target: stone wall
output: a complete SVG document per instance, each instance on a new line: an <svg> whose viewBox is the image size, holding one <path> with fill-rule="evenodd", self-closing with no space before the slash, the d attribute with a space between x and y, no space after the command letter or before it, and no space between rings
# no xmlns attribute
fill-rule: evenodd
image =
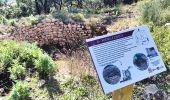
<svg viewBox="0 0 170 100"><path fill-rule="evenodd" d="M107 32L106 28L103 26L91 26L84 24L64 24L64 23L57 20L55 20L45 19L36 25L24 27L19 27L14 29L14 31L10 35L9 37L15 40L27 41L32 42L37 42L39 46L47 45L52 44L57 44L61 46L69 45L73 46L81 42L86 39L95 36L93 35L97 35L106 34Z"/></svg>

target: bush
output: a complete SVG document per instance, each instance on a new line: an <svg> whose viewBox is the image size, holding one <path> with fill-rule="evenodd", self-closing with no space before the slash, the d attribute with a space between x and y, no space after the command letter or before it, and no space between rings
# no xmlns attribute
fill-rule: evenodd
<svg viewBox="0 0 170 100"><path fill-rule="evenodd" d="M153 33L154 39L159 49L159 51L160 51L166 66L167 66L168 70L170 70L170 55L169 57L170 51L170 41L169 43L170 35L170 27L155 27L153 31Z"/></svg>
<svg viewBox="0 0 170 100"><path fill-rule="evenodd" d="M170 5L170 1L168 0L161 0L162 7L165 8L169 7Z"/></svg>
<svg viewBox="0 0 170 100"><path fill-rule="evenodd" d="M27 82L19 82L21 81L17 82L16 84L13 88L8 98L6 99L9 100L31 100L30 96L29 98L30 94L28 84Z"/></svg>
<svg viewBox="0 0 170 100"><path fill-rule="evenodd" d="M3 14L7 19L14 18L18 18L22 16L22 10L17 6L11 6L9 7L7 7L4 9L3 10L2 16Z"/></svg>
<svg viewBox="0 0 170 100"><path fill-rule="evenodd" d="M18 57L19 57L20 62L25 62L27 68L31 68L32 67L36 65L34 64L37 58L38 59L39 59L39 55L43 55L43 51L39 48L37 47L35 43L31 44L26 42L21 45L24 47L20 48L21 53L20 51L20 53Z"/></svg>
<svg viewBox="0 0 170 100"><path fill-rule="evenodd" d="M11 76L13 79L22 78L24 75L25 77L25 69L31 68L35 68L36 67L40 75L44 75L44 72L47 75L53 70L54 66L54 61L45 53L39 48L35 45L37 44L32 44L25 42L20 42L20 43L15 41L9 40L2 40L4 41L0 41L0 52L1 58L0 62L1 66L2 66L7 69L10 69L11 75Z"/></svg>
<svg viewBox="0 0 170 100"><path fill-rule="evenodd" d="M40 75L45 76L47 75L53 71L55 65L52 59L53 58L50 58L46 53L45 55L41 55L39 59L37 60L36 60L35 64L38 71Z"/></svg>
<svg viewBox="0 0 170 100"><path fill-rule="evenodd" d="M93 18L95 17L88 19L86 23L90 25L95 25L100 22L101 22L101 19L97 18Z"/></svg>
<svg viewBox="0 0 170 100"><path fill-rule="evenodd" d="M20 26L29 26L37 24L39 22L38 18L32 15L28 17L23 17L16 22L17 25Z"/></svg>
<svg viewBox="0 0 170 100"><path fill-rule="evenodd" d="M166 22L170 21L170 15L169 10L170 12L170 6L168 7L162 11L160 21L159 23L168 23Z"/></svg>
<svg viewBox="0 0 170 100"><path fill-rule="evenodd" d="M143 7L142 12L143 10L142 14L142 18L144 22L150 22L150 21L155 23L159 23L156 21L158 21L160 16L160 12L162 8L161 9L160 1L158 0L152 0L154 1L149 1L145 3L144 2L142 9Z"/></svg>
<svg viewBox="0 0 170 100"><path fill-rule="evenodd" d="M70 23L75 22L69 17L69 13L64 11L60 11L56 13L54 13L52 14L54 18L58 19L63 22L66 23Z"/></svg>
<svg viewBox="0 0 170 100"><path fill-rule="evenodd" d="M169 12L170 8L167 6L170 6L170 3L166 3L165 5L165 2L169 2L169 0L151 0L144 2L144 4L142 6L142 18L143 22L152 22L157 25L160 25L165 23L170 20Z"/></svg>
<svg viewBox="0 0 170 100"><path fill-rule="evenodd" d="M83 14L82 13L78 13L73 16L72 17L73 20L76 21L85 21L85 18Z"/></svg>
<svg viewBox="0 0 170 100"><path fill-rule="evenodd" d="M1 58L0 62L1 61L2 66L6 67L4 68L9 68L7 67L11 66L13 56L16 56L14 55L13 54L14 50L15 51L13 48L18 46L13 44L15 43L10 42L12 43L10 44L6 41L1 41L0 50Z"/></svg>
<svg viewBox="0 0 170 100"><path fill-rule="evenodd" d="M166 91L170 91L170 87L169 89L170 85L168 81L167 83L167 77L169 76L170 72L170 41L169 43L170 35L170 27L164 27L166 26L158 27L159 26L153 28L153 34L152 32L155 41L160 52L164 62L167 69L167 71L158 75L154 76L153 80L156 82L159 82L161 80L159 79L166 80L159 83L158 84L158 86L165 90Z"/></svg>
<svg viewBox="0 0 170 100"><path fill-rule="evenodd" d="M23 79L25 77L26 73L26 67L25 69L24 65L19 64L18 60L15 60L11 67L9 69L10 74L10 78L14 80L19 79Z"/></svg>
<svg viewBox="0 0 170 100"><path fill-rule="evenodd" d="M0 73L3 73L4 68L1 62L0 63ZM1 59L1 58L0 57L0 59Z"/></svg>
<svg viewBox="0 0 170 100"><path fill-rule="evenodd" d="M0 24L6 24L7 22L7 20L4 16L0 15Z"/></svg>

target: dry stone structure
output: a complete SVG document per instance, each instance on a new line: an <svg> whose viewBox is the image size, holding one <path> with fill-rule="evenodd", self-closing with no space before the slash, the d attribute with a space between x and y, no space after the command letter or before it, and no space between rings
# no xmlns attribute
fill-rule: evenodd
<svg viewBox="0 0 170 100"><path fill-rule="evenodd" d="M57 44L61 46L65 46L67 45L74 46L81 42L85 39L92 37L95 35L97 35L106 34L107 32L106 28L103 26L91 26L84 24L64 24L63 22L56 20L47 19L43 20L39 23L36 25L24 27L21 27L15 28L8 38L10 37L11 38L15 40L26 41L33 42L37 42L39 46L47 45L52 44Z"/></svg>

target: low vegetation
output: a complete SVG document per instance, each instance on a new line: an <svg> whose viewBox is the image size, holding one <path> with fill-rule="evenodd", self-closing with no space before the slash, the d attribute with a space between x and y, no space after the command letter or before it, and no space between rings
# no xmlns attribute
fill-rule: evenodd
<svg viewBox="0 0 170 100"><path fill-rule="evenodd" d="M19 81L24 81L26 77L29 77L37 73L38 73L40 79L43 78L48 78L51 73L53 72L56 65L55 64L51 57L49 56L45 53L41 49L36 46L36 44L32 44L25 42L20 42L9 40L3 40L1 41L0 42L1 46L0 47L0 55L1 59L0 63L1 67L1 74L8 74L10 75L9 80L5 80L8 81L12 81L14 85L10 94L9 100L14 100L12 99L16 98L16 100L28 100L27 97L29 97L28 93L29 87L27 83L25 82L21 82ZM0 88L10 88L9 87L3 87Z"/></svg>
<svg viewBox="0 0 170 100"><path fill-rule="evenodd" d="M164 24L170 20L170 12L169 14L170 6L169 8L170 4L170 1L168 0L145 0L147 1L143 3L141 8L142 10L142 19L144 23L149 22L151 22L156 25L160 25Z"/></svg>

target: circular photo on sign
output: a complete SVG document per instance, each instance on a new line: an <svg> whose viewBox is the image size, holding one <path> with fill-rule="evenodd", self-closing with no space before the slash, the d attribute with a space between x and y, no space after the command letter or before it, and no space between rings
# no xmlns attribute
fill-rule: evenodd
<svg viewBox="0 0 170 100"><path fill-rule="evenodd" d="M133 60L134 65L140 70L142 71L147 69L149 65L148 63L148 59L145 55L141 53L138 53L134 55Z"/></svg>
<svg viewBox="0 0 170 100"><path fill-rule="evenodd" d="M113 85L118 83L120 80L121 76L121 72L120 71L116 66L112 65L108 65L104 68L103 72L103 76L106 82Z"/></svg>

